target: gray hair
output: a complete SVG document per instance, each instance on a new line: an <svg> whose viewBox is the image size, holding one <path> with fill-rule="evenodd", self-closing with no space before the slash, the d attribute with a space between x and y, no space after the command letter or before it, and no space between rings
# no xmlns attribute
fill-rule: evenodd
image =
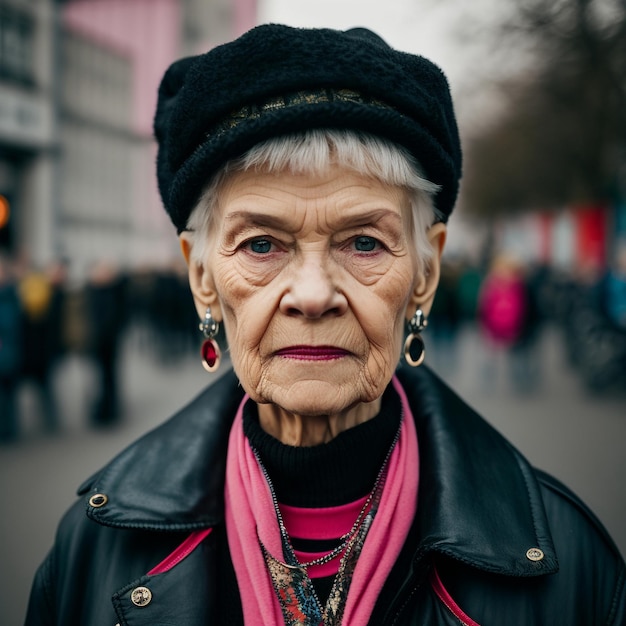
<svg viewBox="0 0 626 626"><path fill-rule="evenodd" d="M404 148L381 138L350 131L322 130L312 130L305 133L274 138L256 145L240 158L228 162L213 178L202 194L187 223L187 230L191 232L192 260L200 264L208 252L210 236L218 203L220 187L230 173L255 169L272 172L289 171L295 174L306 173L325 173L332 166L345 167L359 174L376 178L385 184L405 188L409 195L412 242L417 252L418 272L427 268L433 251L427 236L428 229L441 218L434 206L433 197L440 187L425 178L420 166Z"/></svg>

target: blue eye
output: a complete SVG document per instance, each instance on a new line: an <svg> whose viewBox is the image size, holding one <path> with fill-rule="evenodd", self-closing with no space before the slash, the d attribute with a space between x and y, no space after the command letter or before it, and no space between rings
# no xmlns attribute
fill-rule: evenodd
<svg viewBox="0 0 626 626"><path fill-rule="evenodd" d="M263 239L256 239L258 240L253 240L249 242L250 250L255 253L260 254L265 254L270 252L272 245L270 241Z"/></svg>
<svg viewBox="0 0 626 626"><path fill-rule="evenodd" d="M375 238L367 236L360 236L356 237L354 241L355 249L360 252L370 252L375 250L378 246L378 242Z"/></svg>

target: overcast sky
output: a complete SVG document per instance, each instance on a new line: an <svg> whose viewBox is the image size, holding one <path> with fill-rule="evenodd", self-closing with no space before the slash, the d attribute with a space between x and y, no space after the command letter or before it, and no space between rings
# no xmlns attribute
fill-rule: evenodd
<svg viewBox="0 0 626 626"><path fill-rule="evenodd" d="M261 22L277 22L295 26L326 27L344 29L357 26L363 26L374 30L395 48L423 55L437 63L449 77L453 92L477 70L480 63L480 46L471 37L470 21L490 19L502 4L494 0L395 0L259 0L259 18Z"/></svg>

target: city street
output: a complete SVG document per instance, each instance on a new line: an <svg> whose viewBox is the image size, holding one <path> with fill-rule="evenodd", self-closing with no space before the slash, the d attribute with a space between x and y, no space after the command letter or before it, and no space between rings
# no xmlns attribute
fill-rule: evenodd
<svg viewBox="0 0 626 626"><path fill-rule="evenodd" d="M74 499L76 487L130 441L162 421L213 380L193 354L170 363L158 362L141 350L134 334L126 343L121 368L125 418L119 427L105 431L89 430L85 417L94 378L90 363L82 357L69 357L58 370L56 382L62 398L63 432L52 437L40 434L36 401L29 387L24 389L20 401L24 413L22 438L17 444L0 446L0 499L3 504L0 519L0 619L2 626L21 625L34 571L52 543L56 525L63 512ZM564 364L560 337L554 329L547 329L532 363L539 369L539 387L533 392L520 393L512 387L505 355L493 355L494 369L485 368L486 358L474 330L463 332L454 352L446 360L439 359L433 346L426 358L465 399L503 433L537 466L550 472L576 491L591 507L608 528L624 554L626 550L626 492L622 484L626 475L626 397L592 397L581 388L575 375Z"/></svg>

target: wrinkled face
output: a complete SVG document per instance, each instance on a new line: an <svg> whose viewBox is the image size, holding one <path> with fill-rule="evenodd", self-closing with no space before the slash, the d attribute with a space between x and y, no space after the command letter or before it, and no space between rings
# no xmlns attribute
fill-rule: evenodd
<svg viewBox="0 0 626 626"><path fill-rule="evenodd" d="M261 172L234 173L219 191L219 204L209 252L194 291L199 310L209 304L216 319L223 319L233 365L245 390L259 403L271 403L300 415L331 415L379 398L391 378L399 358L405 320L415 312L415 294L425 290L425 278L417 275L416 253L413 249L407 217L409 209L405 192L338 167L323 175L270 174Z"/></svg>

